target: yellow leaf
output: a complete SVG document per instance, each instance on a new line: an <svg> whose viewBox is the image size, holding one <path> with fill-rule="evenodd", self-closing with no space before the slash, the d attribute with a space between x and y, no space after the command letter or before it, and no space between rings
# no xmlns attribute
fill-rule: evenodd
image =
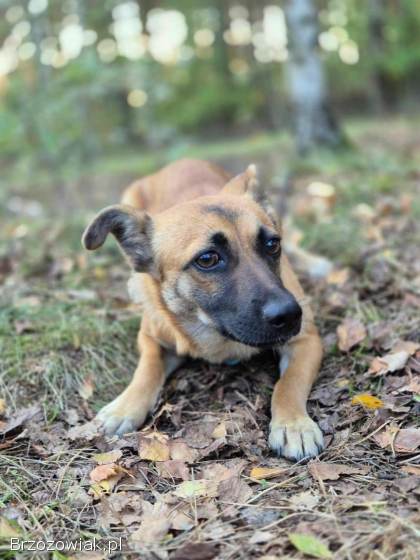
<svg viewBox="0 0 420 560"><path fill-rule="evenodd" d="M348 268L342 268L344 269L334 270L329 273L327 277L327 283L333 285L342 285L346 283L348 281L350 272Z"/></svg>
<svg viewBox="0 0 420 560"><path fill-rule="evenodd" d="M367 394L361 394L353 397L351 404L354 405L360 405L370 409L378 409L383 407L384 403L378 398L374 396Z"/></svg>
<svg viewBox="0 0 420 560"><path fill-rule="evenodd" d="M21 534L21 530L16 521L10 521L4 517L0 517L0 541L5 541L15 537L19 537Z"/></svg>
<svg viewBox="0 0 420 560"><path fill-rule="evenodd" d="M0 416L3 416L5 414L6 410L6 404L5 399L0 399Z"/></svg>
<svg viewBox="0 0 420 560"><path fill-rule="evenodd" d="M97 266L93 269L93 273L96 279L101 280L105 279L107 277L107 273L105 269L105 268Z"/></svg>
<svg viewBox="0 0 420 560"><path fill-rule="evenodd" d="M115 463L116 461L122 457L122 451L120 450L114 450L112 451L103 453L95 454L94 453L93 458L99 465L103 465L111 463Z"/></svg>
<svg viewBox="0 0 420 560"><path fill-rule="evenodd" d="M141 459L145 460L154 461L166 461L170 459L170 450L168 445L166 441L161 441L157 438L140 438L140 444L139 455Z"/></svg>
<svg viewBox="0 0 420 560"><path fill-rule="evenodd" d="M225 438L227 434L226 425L224 421L222 422L216 426L212 433L212 438L216 439Z"/></svg>
<svg viewBox="0 0 420 560"><path fill-rule="evenodd" d="M213 497L217 495L218 481L201 479L199 480L185 481L178 485L176 489L173 493L177 496L181 498L188 499L202 497Z"/></svg>
<svg viewBox="0 0 420 560"><path fill-rule="evenodd" d="M287 469L281 468L271 468L257 467L253 467L250 473L250 477L257 480L267 479L276 477L281 475Z"/></svg>

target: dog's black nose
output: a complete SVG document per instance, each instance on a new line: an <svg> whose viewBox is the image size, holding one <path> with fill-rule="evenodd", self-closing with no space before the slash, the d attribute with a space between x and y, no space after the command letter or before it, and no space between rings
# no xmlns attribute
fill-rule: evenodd
<svg viewBox="0 0 420 560"><path fill-rule="evenodd" d="M273 326L280 328L291 328L297 324L301 320L302 312L301 308L298 304L295 299L290 297L291 298L277 299L269 300L263 307L262 311L263 319Z"/></svg>

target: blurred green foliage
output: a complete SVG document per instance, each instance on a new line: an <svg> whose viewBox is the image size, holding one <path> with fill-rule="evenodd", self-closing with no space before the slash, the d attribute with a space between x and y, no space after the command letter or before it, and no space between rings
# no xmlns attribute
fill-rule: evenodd
<svg viewBox="0 0 420 560"><path fill-rule="evenodd" d="M83 167L87 162L123 151L153 150L199 139L242 134L259 128L282 129L289 125L290 106L286 95L287 37L282 37L282 2L208 0L159 2L153 0L86 2L79 0L4 0L0 5L0 156L3 163L23 166L32 174L37 168L58 169ZM420 5L418 0L319 0L318 5L320 26L320 50L327 66L333 103L340 112L366 112L401 108L415 101L420 73Z"/></svg>

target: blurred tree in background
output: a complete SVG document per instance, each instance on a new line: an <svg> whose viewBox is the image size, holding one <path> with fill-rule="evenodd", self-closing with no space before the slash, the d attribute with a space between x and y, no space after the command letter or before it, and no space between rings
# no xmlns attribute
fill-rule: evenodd
<svg viewBox="0 0 420 560"><path fill-rule="evenodd" d="M263 128L282 130L291 124L290 116L293 99L289 96L293 66L300 55L293 42L292 8L311 4L312 24L309 50L317 65L323 95L317 104L328 103L315 119L323 133L316 133L311 140L301 138L300 146L322 139L334 144L338 136L329 116L332 108L340 114L403 109L417 105L420 70L420 0L333 0L280 2L207 0L159 2L152 0L105 0L98 2L75 0L3 0L0 4L0 150L3 163L23 166L31 173L38 168L80 167L97 157L129 150L158 149L176 142L193 142L216 135L238 135Z"/></svg>

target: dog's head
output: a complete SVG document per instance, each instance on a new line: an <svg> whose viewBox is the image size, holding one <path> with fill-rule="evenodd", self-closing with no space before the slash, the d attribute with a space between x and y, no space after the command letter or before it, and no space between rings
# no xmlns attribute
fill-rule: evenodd
<svg viewBox="0 0 420 560"><path fill-rule="evenodd" d="M108 233L113 233L134 270L151 274L159 283L162 296L167 306L181 320L196 321L199 326L217 330L224 337L251 346L270 346L285 342L300 331L302 311L294 297L284 286L280 278L281 256L281 233L278 221L263 196L259 193L254 166L250 166L246 172L232 179L217 195L202 197L174 206L152 218L146 213L127 206L112 206L101 211L85 231L83 242L87 249L96 249L102 245Z"/></svg>

